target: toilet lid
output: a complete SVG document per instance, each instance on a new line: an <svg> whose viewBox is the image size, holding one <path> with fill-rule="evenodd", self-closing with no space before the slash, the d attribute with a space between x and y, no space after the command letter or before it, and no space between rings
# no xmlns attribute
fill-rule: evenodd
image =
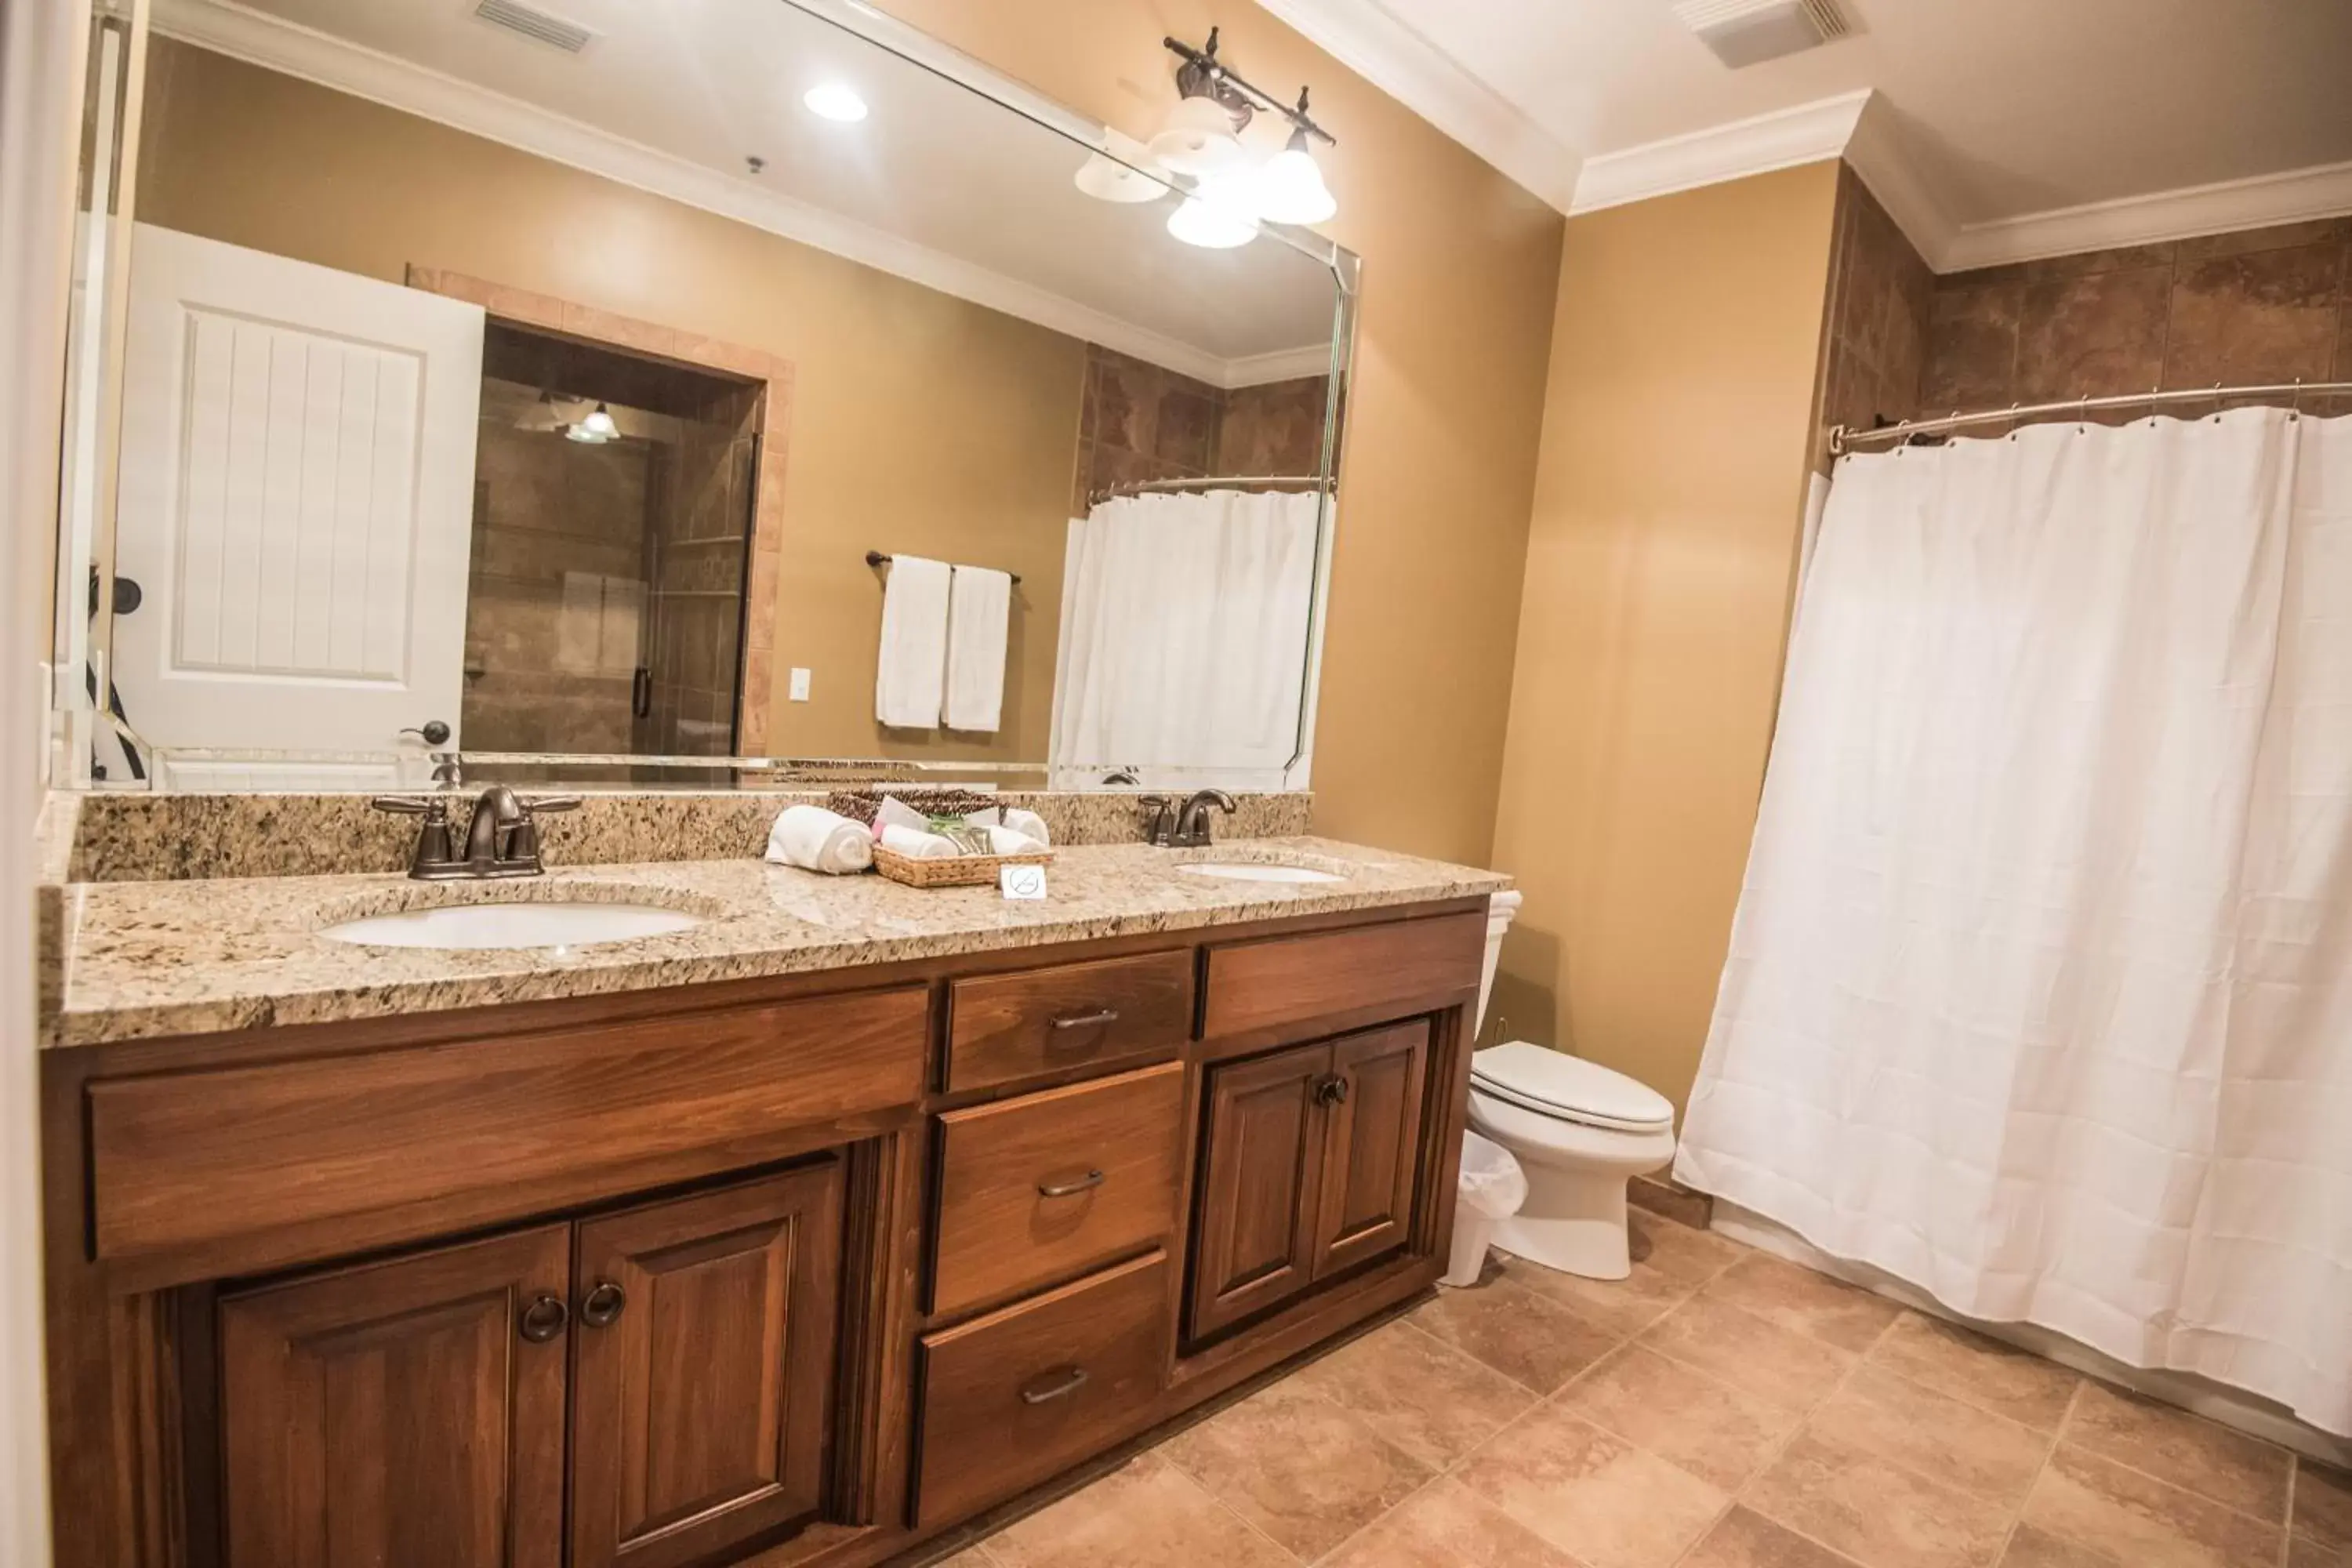
<svg viewBox="0 0 2352 1568"><path fill-rule="evenodd" d="M1474 1053L1471 1078L1476 1089L1528 1110L1605 1129L1643 1131L1672 1127L1673 1105L1650 1087L1599 1064L1532 1044L1514 1041Z"/></svg>

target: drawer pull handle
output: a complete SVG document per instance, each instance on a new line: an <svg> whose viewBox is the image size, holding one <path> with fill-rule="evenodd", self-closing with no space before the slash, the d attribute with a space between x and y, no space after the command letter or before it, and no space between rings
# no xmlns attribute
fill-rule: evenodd
<svg viewBox="0 0 2352 1568"><path fill-rule="evenodd" d="M1108 1026L1117 1022L1119 1016L1118 1010L1110 1007L1105 1007L1085 1014L1057 1016L1050 1020L1049 1028L1058 1032L1062 1032Z"/></svg>
<svg viewBox="0 0 2352 1568"><path fill-rule="evenodd" d="M625 1295L621 1285L610 1280L599 1280L585 1296L579 1310L580 1320L585 1325L597 1328L606 1327L617 1320L625 1306Z"/></svg>
<svg viewBox="0 0 2352 1568"><path fill-rule="evenodd" d="M1040 1405L1074 1394L1089 1381L1090 1374L1082 1367L1072 1366L1064 1379L1051 1387L1040 1389L1033 1387L1021 1389L1020 1397L1028 1405Z"/></svg>
<svg viewBox="0 0 2352 1568"><path fill-rule="evenodd" d="M1100 1185L1105 1181L1105 1173L1099 1169L1091 1169L1082 1177L1066 1183L1039 1183L1035 1188L1040 1197L1048 1199L1073 1196Z"/></svg>
<svg viewBox="0 0 2352 1568"><path fill-rule="evenodd" d="M542 1293L533 1299L520 1316L519 1331L522 1338L532 1343L544 1343L553 1340L562 1332L570 1316L569 1310L562 1300L551 1294Z"/></svg>

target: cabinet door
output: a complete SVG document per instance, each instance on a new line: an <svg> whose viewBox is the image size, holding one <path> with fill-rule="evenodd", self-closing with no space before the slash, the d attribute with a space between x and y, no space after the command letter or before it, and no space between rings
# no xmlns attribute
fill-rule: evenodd
<svg viewBox="0 0 2352 1568"><path fill-rule="evenodd" d="M385 1263L352 1268L224 1299L220 1310L226 1531L229 1568L368 1568L431 1563L436 1568L556 1568L561 1559L568 1228L559 1224Z"/></svg>
<svg viewBox="0 0 2352 1568"><path fill-rule="evenodd" d="M1319 1279L1399 1247L1408 1238L1422 1144L1430 1029L1424 1019L1343 1037L1331 1046L1332 1087L1323 1095L1328 1122L1325 1160L1315 1238L1315 1276Z"/></svg>
<svg viewBox="0 0 2352 1568"><path fill-rule="evenodd" d="M572 1568L660 1568L697 1561L811 1517L821 1503L836 1341L842 1177L838 1161L583 1222L578 1226L572 1509Z"/></svg>
<svg viewBox="0 0 2352 1568"><path fill-rule="evenodd" d="M1191 1332L1194 1337L1213 1331L1304 1289L1312 1278L1323 1118L1316 1097L1329 1070L1330 1047L1316 1044L1212 1069L1207 1090L1206 1142L1192 1262Z"/></svg>

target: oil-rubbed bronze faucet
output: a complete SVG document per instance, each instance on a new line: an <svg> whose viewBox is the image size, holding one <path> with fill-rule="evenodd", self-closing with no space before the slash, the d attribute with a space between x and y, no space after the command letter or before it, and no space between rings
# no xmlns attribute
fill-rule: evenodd
<svg viewBox="0 0 2352 1568"><path fill-rule="evenodd" d="M1211 845L1213 838L1209 811L1212 805L1230 816L1237 810L1234 799L1223 791L1212 788L1201 790L1189 798L1182 809L1177 826L1175 839L1177 847L1199 847Z"/></svg>
<svg viewBox="0 0 2352 1568"><path fill-rule="evenodd" d="M1149 838L1153 845L1164 847L1194 847L1209 846L1213 841L1209 809L1213 806L1230 814L1237 809L1232 795L1217 789L1200 790L1180 806L1167 797L1153 795L1139 797L1139 804L1150 810Z"/></svg>
<svg viewBox="0 0 2352 1568"><path fill-rule="evenodd" d="M578 795L544 797L525 803L506 784L487 788L476 800L461 857L453 847L449 794L374 797L373 808L393 814L418 816L422 820L408 874L415 879L487 879L541 875L544 871L534 814L573 810L582 804Z"/></svg>

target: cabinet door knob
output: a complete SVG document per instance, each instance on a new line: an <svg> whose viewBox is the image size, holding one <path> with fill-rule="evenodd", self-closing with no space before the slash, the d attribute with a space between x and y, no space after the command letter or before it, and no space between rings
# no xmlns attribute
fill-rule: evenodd
<svg viewBox="0 0 2352 1568"><path fill-rule="evenodd" d="M1313 1092L1318 1103L1327 1106L1335 1106L1345 1102L1349 1093L1347 1080L1339 1075L1332 1075L1325 1078L1317 1084Z"/></svg>
<svg viewBox="0 0 2352 1568"><path fill-rule="evenodd" d="M622 1287L612 1280L599 1280L582 1300L579 1314L582 1322L588 1327L602 1328L609 1325L620 1316L625 1305L626 1298Z"/></svg>
<svg viewBox="0 0 2352 1568"><path fill-rule="evenodd" d="M1071 1181L1060 1183L1039 1183L1036 1187L1039 1196L1049 1199L1072 1196L1100 1185L1105 1179L1105 1173L1099 1169L1090 1169L1083 1176Z"/></svg>
<svg viewBox="0 0 2352 1568"><path fill-rule="evenodd" d="M551 1294L541 1293L533 1299L522 1312L519 1321L519 1331L522 1338L533 1343L543 1343L553 1340L562 1332L569 1320L569 1310L562 1299Z"/></svg>
<svg viewBox="0 0 2352 1568"><path fill-rule="evenodd" d="M1022 1388L1020 1396L1025 1405L1039 1405L1074 1394L1089 1381L1090 1375L1084 1367L1071 1366L1058 1382L1043 1388L1034 1386Z"/></svg>

